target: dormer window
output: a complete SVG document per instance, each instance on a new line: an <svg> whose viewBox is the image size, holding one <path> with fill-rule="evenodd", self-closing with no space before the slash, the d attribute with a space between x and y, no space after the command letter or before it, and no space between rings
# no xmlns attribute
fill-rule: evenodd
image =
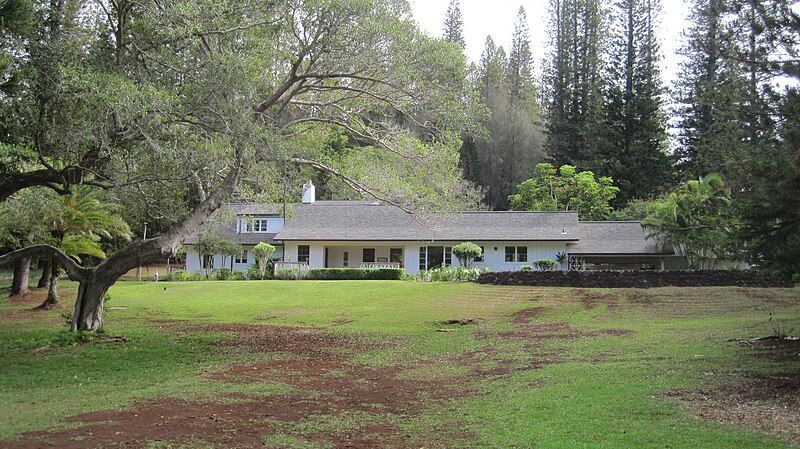
<svg viewBox="0 0 800 449"><path fill-rule="evenodd" d="M252 221L251 227L252 225L252 229L251 232L267 232L268 230L268 220L265 218L257 218Z"/></svg>
<svg viewBox="0 0 800 449"><path fill-rule="evenodd" d="M242 216L239 220L240 225L239 226L240 232L263 233L276 233L282 228L283 220L281 217L252 217Z"/></svg>

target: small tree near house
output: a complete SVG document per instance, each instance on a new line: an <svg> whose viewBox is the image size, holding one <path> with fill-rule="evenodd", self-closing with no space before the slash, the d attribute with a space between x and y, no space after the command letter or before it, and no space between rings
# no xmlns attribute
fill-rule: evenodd
<svg viewBox="0 0 800 449"><path fill-rule="evenodd" d="M462 242L452 247L452 253L458 257L462 266L469 267L475 259L482 256L482 250L480 246L471 242Z"/></svg>
<svg viewBox="0 0 800 449"><path fill-rule="evenodd" d="M195 248L198 254L202 268L203 267L206 278L209 278L209 269L212 268L210 263L205 263L216 254L224 254L225 246L227 241L222 238L218 235L213 233L208 233L200 236L197 244Z"/></svg>
<svg viewBox="0 0 800 449"><path fill-rule="evenodd" d="M263 279L265 278L268 261L272 255L276 250L274 246L265 242L261 242L254 246L253 251L258 265L258 269L260 274L260 278Z"/></svg>

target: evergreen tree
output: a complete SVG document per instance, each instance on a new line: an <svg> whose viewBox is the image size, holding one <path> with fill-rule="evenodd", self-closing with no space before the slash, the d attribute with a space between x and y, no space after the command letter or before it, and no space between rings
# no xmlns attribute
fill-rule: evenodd
<svg viewBox="0 0 800 449"><path fill-rule="evenodd" d="M497 46L489 36L474 77L476 85L475 89L485 106L485 114L480 119L485 132L474 137L475 155L481 172L477 181L486 191L485 201L492 209L506 209L509 205L508 196L513 193L517 184L530 176L536 164L543 159L541 132L535 122L535 91L530 70L530 61L526 65L517 63L515 70L503 48ZM513 97L510 82L515 79L514 72L521 74L519 78L522 92L531 92L527 97ZM517 62L523 60L526 31L515 36L519 49L514 51Z"/></svg>
<svg viewBox="0 0 800 449"><path fill-rule="evenodd" d="M532 68L533 62L527 16L524 8L520 7L518 11L512 41L507 68L507 79L510 101L514 104L520 104L525 108L529 108L532 114L536 113L535 103L536 99L536 91Z"/></svg>
<svg viewBox="0 0 800 449"><path fill-rule="evenodd" d="M661 57L655 30L655 24L661 12L660 0L619 0L613 6L610 48L606 68L605 122L608 134L607 145L602 155L605 161L604 173L611 176L620 190L616 203L622 205L635 198L649 198L664 192L673 178L671 159L667 152L666 116L663 109L662 97L664 90L661 83L658 65Z"/></svg>
<svg viewBox="0 0 800 449"><path fill-rule="evenodd" d="M683 51L685 59L675 90L677 94L676 101L679 105L679 146L677 150L680 171L685 179L696 178L712 172L720 173L734 192L741 189L746 168L746 154L748 147L744 142L746 132L740 120L741 107L747 95L747 85L739 62L731 58L735 53L732 29L725 27L726 7L724 0L696 0L690 18L693 23L688 33L688 41Z"/></svg>
<svg viewBox="0 0 800 449"><path fill-rule="evenodd" d="M551 38L550 60L546 66L545 80L549 91L547 108L548 114L547 139L545 145L548 155L560 165L567 164L597 171L602 168L602 158L597 154L606 130L602 129L601 36L601 0L551 0L550 32Z"/></svg>
<svg viewBox="0 0 800 449"><path fill-rule="evenodd" d="M448 41L458 44L461 48L465 48L465 41L463 35L463 19L459 0L450 0L443 25L443 38Z"/></svg>

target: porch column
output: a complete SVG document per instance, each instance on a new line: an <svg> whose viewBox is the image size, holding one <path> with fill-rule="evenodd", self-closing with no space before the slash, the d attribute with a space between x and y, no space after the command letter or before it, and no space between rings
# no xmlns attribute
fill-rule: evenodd
<svg viewBox="0 0 800 449"><path fill-rule="evenodd" d="M660 266L660 271L665 271L665 262L663 257L661 257L659 258Z"/></svg>

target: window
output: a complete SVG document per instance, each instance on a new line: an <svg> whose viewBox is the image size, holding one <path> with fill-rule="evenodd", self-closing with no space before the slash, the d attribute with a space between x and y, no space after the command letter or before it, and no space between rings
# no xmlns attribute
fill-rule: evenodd
<svg viewBox="0 0 800 449"><path fill-rule="evenodd" d="M362 262L367 263L374 263L375 261L375 249L373 248L364 248L362 251Z"/></svg>
<svg viewBox="0 0 800 449"><path fill-rule="evenodd" d="M345 251L343 254L343 267L348 267L349 265L349 252Z"/></svg>
<svg viewBox="0 0 800 449"><path fill-rule="evenodd" d="M505 262L514 262L515 260L515 247L511 246L506 246L505 249Z"/></svg>
<svg viewBox="0 0 800 449"><path fill-rule="evenodd" d="M422 270L426 270L427 268L427 247L420 247L419 254L419 269Z"/></svg>
<svg viewBox="0 0 800 449"><path fill-rule="evenodd" d="M517 262L527 262L528 260L527 253L527 249L529 249L525 246L520 246L522 247L517 247Z"/></svg>
<svg viewBox="0 0 800 449"><path fill-rule="evenodd" d="M505 246L505 262L527 262L528 259L527 254L527 247L525 246L513 247L515 246Z"/></svg>
<svg viewBox="0 0 800 449"><path fill-rule="evenodd" d="M390 251L389 258L389 262L396 263L400 263L402 268L403 258L403 249L401 248L391 248Z"/></svg>
<svg viewBox="0 0 800 449"><path fill-rule="evenodd" d="M484 252L485 250L483 246L481 246L481 256L475 258L474 261L475 262L484 262Z"/></svg>
<svg viewBox="0 0 800 449"><path fill-rule="evenodd" d="M235 263L238 264L246 264L248 261L248 250L247 252L246 250L242 252L242 254L235 256Z"/></svg>
<svg viewBox="0 0 800 449"><path fill-rule="evenodd" d="M444 251L443 266L452 266L452 247L444 247Z"/></svg>
<svg viewBox="0 0 800 449"><path fill-rule="evenodd" d="M264 233L269 232L268 228L269 224L269 218L265 218L241 217L242 224L241 228L243 232L249 232Z"/></svg>
<svg viewBox="0 0 800 449"><path fill-rule="evenodd" d="M309 263L310 257L310 246L308 245L299 245L298 248L298 262L303 263Z"/></svg>

